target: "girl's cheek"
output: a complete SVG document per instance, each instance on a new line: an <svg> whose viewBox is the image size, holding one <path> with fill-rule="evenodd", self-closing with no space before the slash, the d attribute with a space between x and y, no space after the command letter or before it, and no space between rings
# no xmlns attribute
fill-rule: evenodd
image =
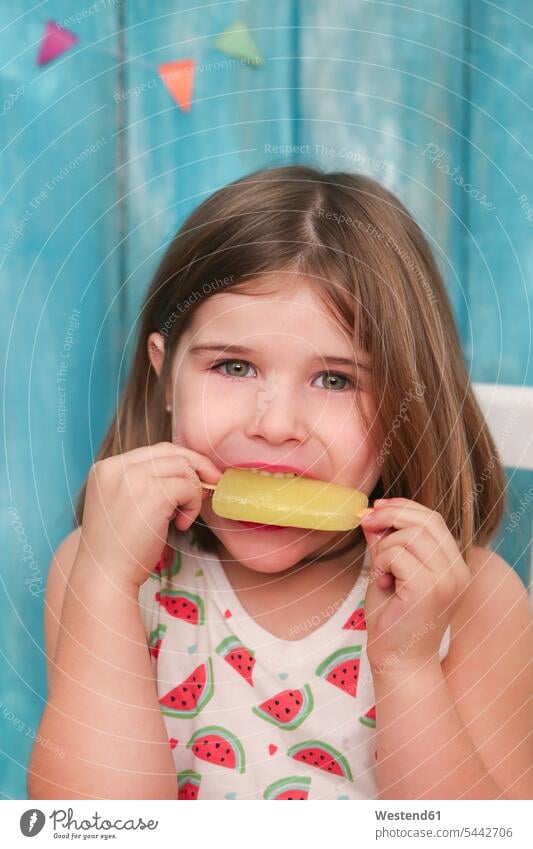
<svg viewBox="0 0 533 849"><path fill-rule="evenodd" d="M179 445L184 445L182 438L181 433L177 425L175 418L173 416L172 429L172 440L174 444Z"/></svg>

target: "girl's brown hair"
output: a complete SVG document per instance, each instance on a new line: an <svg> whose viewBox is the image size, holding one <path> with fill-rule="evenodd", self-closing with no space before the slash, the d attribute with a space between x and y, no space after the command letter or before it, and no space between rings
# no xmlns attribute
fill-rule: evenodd
<svg viewBox="0 0 533 849"><path fill-rule="evenodd" d="M504 514L505 475L493 441L470 385L447 293L426 238L405 207L391 192L367 176L344 172L324 173L310 166L291 165L256 171L218 190L197 207L181 227L164 254L145 299L131 371L116 413L95 459L101 459L145 445L172 440L170 415L165 409L165 389L178 340L202 300L221 291L252 295L262 275L281 271L305 276L314 283L324 306L355 343L369 354L372 382L377 403L373 422L367 422L377 453L382 475L370 499L381 496L410 498L441 513L464 556L470 545L486 545L497 529ZM165 335L165 358L159 377L150 364L147 339L154 330ZM193 543L207 551L215 551L216 537L199 517L191 526ZM86 479L77 500L76 524L82 523Z"/></svg>

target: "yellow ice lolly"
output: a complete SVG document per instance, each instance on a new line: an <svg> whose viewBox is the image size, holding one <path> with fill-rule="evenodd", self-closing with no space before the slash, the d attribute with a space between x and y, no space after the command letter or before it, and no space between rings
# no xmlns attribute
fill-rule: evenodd
<svg viewBox="0 0 533 849"><path fill-rule="evenodd" d="M368 497L362 492L352 488L309 478L267 473L261 470L226 468L217 485L202 483L203 488L213 490L212 507L216 514L224 518L274 525L331 531L349 530L358 526L363 515L372 511L368 509Z"/></svg>

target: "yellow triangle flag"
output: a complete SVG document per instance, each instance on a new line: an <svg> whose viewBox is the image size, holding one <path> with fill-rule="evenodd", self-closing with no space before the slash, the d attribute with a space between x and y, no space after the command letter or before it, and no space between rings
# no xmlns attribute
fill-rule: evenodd
<svg viewBox="0 0 533 849"><path fill-rule="evenodd" d="M250 33L246 24L241 18L232 23L227 29L214 39L214 45L222 52L237 58L249 60L250 63L258 66L263 64L263 59L258 53L254 40Z"/></svg>

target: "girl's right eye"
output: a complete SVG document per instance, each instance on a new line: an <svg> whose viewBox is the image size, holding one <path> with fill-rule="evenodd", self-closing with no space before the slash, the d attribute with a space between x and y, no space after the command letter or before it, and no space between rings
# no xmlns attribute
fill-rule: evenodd
<svg viewBox="0 0 533 849"><path fill-rule="evenodd" d="M251 367L251 364L245 361L241 360L224 360L213 364L208 370L218 372L224 374L224 372L220 372L221 368L229 364L243 364L246 366ZM226 374L226 376L231 377L237 377L237 378L242 376L242 372L235 374Z"/></svg>

